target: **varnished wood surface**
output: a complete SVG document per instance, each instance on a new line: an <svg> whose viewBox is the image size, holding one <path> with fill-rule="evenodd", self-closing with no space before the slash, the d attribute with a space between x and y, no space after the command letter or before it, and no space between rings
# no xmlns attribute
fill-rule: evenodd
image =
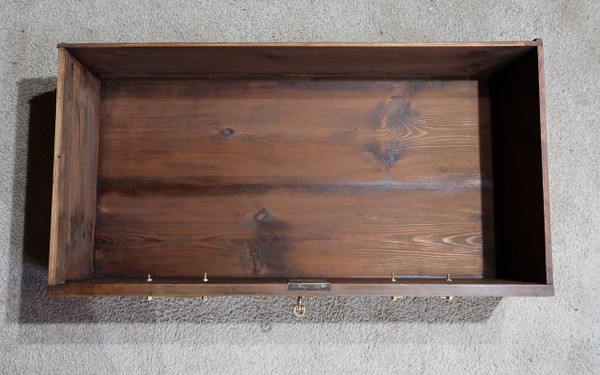
<svg viewBox="0 0 600 375"><path fill-rule="evenodd" d="M455 279L450 283L437 279L398 279L393 283L388 279L332 279L330 291L305 290L305 291L287 290L287 280L273 279L230 279L210 280L206 284L200 280L178 280L174 279L156 280L151 283L126 279L106 279L69 283L48 288L48 294L55 297L76 296L132 296L175 297L228 296L253 296L257 295L276 296L420 296L551 296L554 292L553 286L549 285L494 279Z"/></svg>
<svg viewBox="0 0 600 375"><path fill-rule="evenodd" d="M548 155L547 132L546 107L545 77L544 58L544 48L541 40L539 40L539 44L536 48L538 63L538 80L539 102L540 136L540 142L542 177L543 197L545 244L545 261L546 284L553 284L553 267L552 252L551 229L550 189L548 171Z"/></svg>
<svg viewBox="0 0 600 375"><path fill-rule="evenodd" d="M542 42L537 40L529 42L455 43L259 43L64 44L59 47L56 148L48 294L54 296L150 295L157 296L249 295L421 295L520 296L553 294L551 257ZM324 278L332 282L331 292L287 291L288 278ZM451 273L454 283L444 282L446 273ZM144 282L147 273L153 274L153 283ZM204 271L210 275L208 284L201 280ZM389 281L391 271L397 275L397 283Z"/></svg>
<svg viewBox="0 0 600 375"><path fill-rule="evenodd" d="M187 76L221 74L244 75L320 75L324 74L373 76L384 75L405 75L434 77L447 76L473 76L533 49L538 45L537 41L527 42L402 44L338 44L334 43L314 44L309 43L287 44L184 44L142 44L64 45L71 53L96 74L104 78L127 77Z"/></svg>
<svg viewBox="0 0 600 375"><path fill-rule="evenodd" d="M227 184L319 183L326 184L351 184L381 180L419 184L480 185L480 154L490 152L489 123L479 117L478 87L476 81L446 81L288 80L260 80L178 80L110 81L103 84L100 183L117 184L124 179L144 179L151 184L175 178L184 183Z"/></svg>
<svg viewBox="0 0 600 375"><path fill-rule="evenodd" d="M100 81L88 71L64 49L59 49L59 58L55 142L49 268L49 284L51 285L70 280L90 277L92 272L93 238L95 220L98 144L98 130L100 118Z"/></svg>
<svg viewBox="0 0 600 375"><path fill-rule="evenodd" d="M320 79L136 80L112 81L103 83L95 267L95 275L105 277L142 276L149 273L162 276L200 276L204 272L223 277L337 277L397 275L417 276L446 275L481 277L484 271L484 251L493 253L493 234L482 224L493 215L490 164L480 154L491 153L489 119L481 116L477 81L468 81Z"/></svg>
<svg viewBox="0 0 600 375"><path fill-rule="evenodd" d="M368 185L349 193L332 191L324 192L278 188L262 193L243 193L220 196L198 194L187 196L148 194L137 196L101 195L98 208L99 218L96 235L96 271L103 276L143 276L149 273L162 276L198 276L205 272L221 277L321 277L384 276L394 271L397 275L433 275L482 276L481 192L475 189L460 192L420 191L416 189L374 189Z"/></svg>

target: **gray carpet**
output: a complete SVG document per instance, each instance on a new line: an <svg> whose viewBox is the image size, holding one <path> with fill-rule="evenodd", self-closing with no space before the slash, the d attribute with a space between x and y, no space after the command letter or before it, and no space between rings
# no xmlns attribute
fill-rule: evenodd
<svg viewBox="0 0 600 375"><path fill-rule="evenodd" d="M202 373L219 374L394 373L600 374L600 133L599 113L600 5L598 1L376 1L174 1L169 4L165 1L6 1L0 1L0 185L0 374L47 373L107 374ZM45 297L53 125L58 42L225 41L431 41L528 40L543 37L545 48L549 161L556 296L552 298L459 298L449 304L438 298L408 298L395 302L385 298L305 298L309 316L299 321L290 315L293 298L215 298L205 301L181 299L158 299L150 303L142 298L51 299Z"/></svg>

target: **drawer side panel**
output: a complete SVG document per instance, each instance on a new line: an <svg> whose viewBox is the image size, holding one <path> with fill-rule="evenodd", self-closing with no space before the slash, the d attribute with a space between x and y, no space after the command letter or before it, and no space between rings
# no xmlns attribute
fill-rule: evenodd
<svg viewBox="0 0 600 375"><path fill-rule="evenodd" d="M95 221L96 191L100 97L100 81L65 50L61 48L59 52L59 70L58 74L53 185L50 247L49 284L54 285L70 280L89 278L92 272L93 238Z"/></svg>

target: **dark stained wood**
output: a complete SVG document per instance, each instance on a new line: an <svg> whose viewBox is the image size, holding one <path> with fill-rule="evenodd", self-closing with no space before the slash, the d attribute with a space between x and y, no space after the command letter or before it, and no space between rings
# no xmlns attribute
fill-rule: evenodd
<svg viewBox="0 0 600 375"><path fill-rule="evenodd" d="M110 82L103 85L102 131L99 182L113 183L122 179L141 179L160 184L162 179L195 180L207 181L211 184L237 184L317 183L342 184L385 179L427 185L432 178L452 184L479 184L481 168L479 154L490 150L489 124L481 124L478 114L478 89L476 81L463 81L249 80L184 80Z"/></svg>
<svg viewBox="0 0 600 375"><path fill-rule="evenodd" d="M261 193L233 192L229 195L195 194L191 195L151 193L132 196L100 193L96 239L96 271L98 276L117 277L154 275L161 276L200 276L205 272L218 277L319 277L386 276L393 272L400 276L444 276L448 273L458 276L482 276L481 192L476 188L434 191L400 187L379 189L369 186L352 187L347 192L334 186L330 191L314 186L310 188L286 189L277 188Z"/></svg>
<svg viewBox="0 0 600 375"><path fill-rule="evenodd" d="M550 195L548 171L548 157L547 134L546 109L545 78L543 42L540 38L535 40L540 44L537 46L538 70L539 106L540 134L540 144L542 164L541 163L542 173L543 201L544 219L545 257L544 261L545 265L546 281L547 284L553 284L552 248L551 241Z"/></svg>
<svg viewBox="0 0 600 375"><path fill-rule="evenodd" d="M54 285L65 281L91 277L92 270L93 240L94 226L96 214L96 193L98 146L98 137L100 97L100 81L87 70L62 47L59 51L59 68L58 77L54 164L49 273L49 284Z"/></svg>
<svg viewBox="0 0 600 375"><path fill-rule="evenodd" d="M520 296L553 294L543 85L543 53L540 39L531 42L362 44L296 43L266 44L206 44L202 43L62 45L60 49L56 149L49 283L51 296L138 295L171 296L238 295L423 295ZM331 291L287 291L289 278L317 278L331 281ZM205 271L210 282L201 281ZM398 282L390 282L393 271Z"/></svg>
<svg viewBox="0 0 600 375"><path fill-rule="evenodd" d="M209 296L254 296L258 295L277 296L389 296L395 295L408 296L549 296L554 294L553 286L549 285L493 279L453 279L452 284L439 279L398 279L394 284L388 279L331 279L331 291L303 290L305 291L287 290L287 279L257 279L230 279L210 280L205 284L201 279L189 280L159 279L150 283L143 281L104 279L70 283L55 286L48 289L48 294L55 297L76 296L114 296L192 297Z"/></svg>
<svg viewBox="0 0 600 375"><path fill-rule="evenodd" d="M229 80L108 81L103 88L100 152L96 276L115 277L152 274L164 276L198 276L205 272L224 277L318 277L402 275L482 276L482 215L493 215L492 210L482 214L481 190L492 181L481 178L480 148L491 154L489 121L479 121L477 81L385 81L325 79L287 80Z"/></svg>
<svg viewBox="0 0 600 375"><path fill-rule="evenodd" d="M140 77L209 75L216 74L245 75L376 75L449 76L471 76L535 48L537 42L484 43L392 44L372 44L365 48L365 44L338 44L334 43L318 44L208 44L100 45L94 47L77 45L63 45L77 58L95 73L105 78L122 77Z"/></svg>
<svg viewBox="0 0 600 375"><path fill-rule="evenodd" d="M552 284L550 245L549 203L548 188L545 117L541 117L544 112L543 81L539 81L544 68L540 70L541 58L537 50L532 50L522 57L494 74L490 78L493 130L494 166L494 176L497 252L497 273L499 277L516 280Z"/></svg>

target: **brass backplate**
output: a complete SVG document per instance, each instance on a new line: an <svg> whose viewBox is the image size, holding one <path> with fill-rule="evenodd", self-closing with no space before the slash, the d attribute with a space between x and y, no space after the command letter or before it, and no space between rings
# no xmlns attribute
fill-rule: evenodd
<svg viewBox="0 0 600 375"><path fill-rule="evenodd" d="M288 290L292 291L303 290L315 290L330 291L330 284L327 280L307 279L290 279L288 282Z"/></svg>

